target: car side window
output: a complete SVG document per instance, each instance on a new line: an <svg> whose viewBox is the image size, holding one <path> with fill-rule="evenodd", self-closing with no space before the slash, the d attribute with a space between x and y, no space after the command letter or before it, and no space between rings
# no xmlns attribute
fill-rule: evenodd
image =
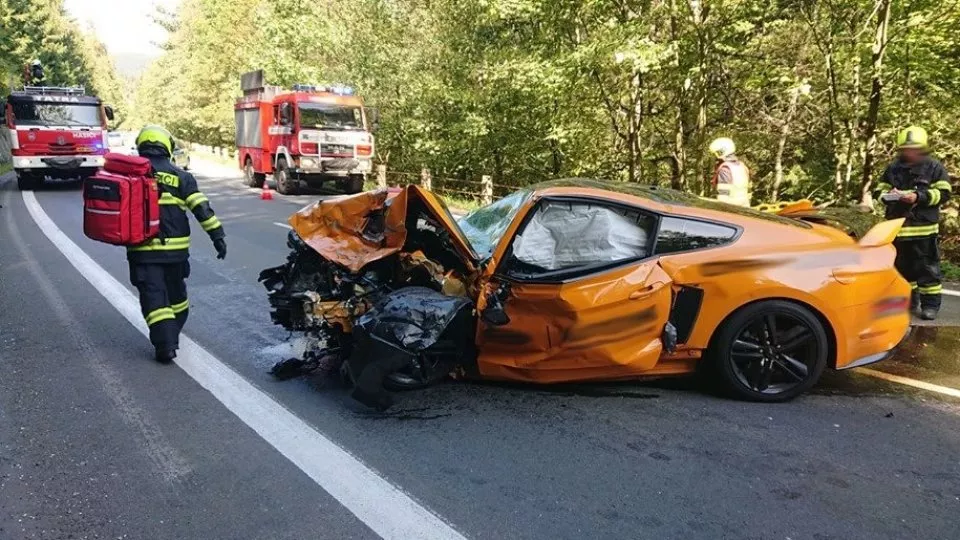
<svg viewBox="0 0 960 540"><path fill-rule="evenodd" d="M733 227L709 222L670 216L664 216L661 220L657 235L656 254L660 255L719 246L733 241L737 235L737 229Z"/></svg>
<svg viewBox="0 0 960 540"><path fill-rule="evenodd" d="M507 275L519 278L533 278L549 276L566 276L623 262L649 257L656 220L652 215L629 208L584 201L567 201L547 200L540 203L533 214L513 240L506 266Z"/></svg>

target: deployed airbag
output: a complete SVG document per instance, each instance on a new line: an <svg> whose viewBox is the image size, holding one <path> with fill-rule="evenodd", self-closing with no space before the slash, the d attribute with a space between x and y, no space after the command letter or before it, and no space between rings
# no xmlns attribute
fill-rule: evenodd
<svg viewBox="0 0 960 540"><path fill-rule="evenodd" d="M647 255L648 233L633 217L626 216L609 207L579 203L545 202L533 217L521 235L517 236L514 246L514 255L519 261L550 271L580 266L642 257Z"/></svg>

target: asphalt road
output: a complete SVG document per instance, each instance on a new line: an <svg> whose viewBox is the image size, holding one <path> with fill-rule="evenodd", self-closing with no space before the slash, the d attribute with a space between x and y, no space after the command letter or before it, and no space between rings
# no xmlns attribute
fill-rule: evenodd
<svg viewBox="0 0 960 540"><path fill-rule="evenodd" d="M286 216L318 195L259 200L233 170L196 161L198 179L228 231L229 257L217 262L208 238L195 226L190 282L191 315L185 331L212 364L226 365L242 384L242 393L209 385L195 363L161 367L152 362L150 344L117 307L123 298L100 294L38 226L9 176L0 183L0 539L42 538L261 539L406 537L571 539L592 538L870 539L891 538L956 539L960 516L960 400L855 372L830 373L811 394L784 405L747 404L714 397L686 380L641 384L580 386L551 391L533 387L452 383L401 396L399 407L384 415L359 408L338 385L316 380L274 382L265 372L291 350L285 333L270 324L265 295L255 278L261 269L284 261ZM899 358L876 367L887 373L948 388L960 388L960 333L949 324L960 321L960 298L947 298L941 327L923 328ZM107 274L128 286L124 252L83 238L79 192L52 187L35 193L40 209ZM346 452L296 453L310 446L302 427ZM424 534L390 534L391 523L422 524ZM318 470L328 457L346 460L341 486L337 470ZM280 405L256 415L264 400Z"/></svg>

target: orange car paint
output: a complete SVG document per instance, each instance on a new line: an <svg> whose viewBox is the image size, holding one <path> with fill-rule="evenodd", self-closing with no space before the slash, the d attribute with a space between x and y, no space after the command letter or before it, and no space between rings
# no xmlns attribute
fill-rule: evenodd
<svg viewBox="0 0 960 540"><path fill-rule="evenodd" d="M488 260L481 264L440 199L416 186L407 187L389 203L386 190L319 202L290 217L290 223L301 237L322 255L356 272L368 263L400 251L406 238L405 215L413 200L421 200L437 220L446 226L457 250L474 273L469 287L478 313L485 308L488 296L508 281L510 286L504 305L512 322L498 328L481 321L477 323L478 370L481 377L542 383L591 380L616 380L691 373L704 356L717 330L730 315L748 303L770 299L784 299L808 306L823 320L831 337L835 368L843 368L860 359L888 352L901 340L910 324L907 312L875 319L874 303L879 299L910 297L910 285L893 269L894 250L891 243L901 223L884 221L858 243L839 230L816 224L790 225L744 211L732 212L663 202L631 194L573 185L540 189L524 204ZM655 213L702 219L737 226L742 232L732 245L653 257L565 283L535 283L511 281L497 272L523 219L543 198L576 197L622 204ZM703 289L704 299L689 338L672 353L664 350L660 335L670 315L673 294L684 286ZM375 244L362 237L370 211L384 208L387 227L384 243Z"/></svg>
<svg viewBox="0 0 960 540"><path fill-rule="evenodd" d="M700 218L742 227L742 236L731 245L657 257L565 284L513 284L509 298L503 303L512 322L499 331L480 321L477 333L479 373L484 377L545 383L584 380L615 380L693 372L719 326L736 310L749 303L766 299L785 299L808 305L826 322L834 344L834 368L842 368L856 360L890 350L903 338L909 325L908 313L873 321L873 301L887 296L910 297L910 286L893 268L894 251L889 230L899 230L899 223L884 222L867 236L887 236L888 243L864 248L837 229L819 225L793 226L721 211L662 203L633 195L590 188L565 187L540 190L519 213L494 252L482 278L487 294L505 280L496 271L525 215L544 197L583 197L625 204L657 213ZM698 287L704 291L704 301L689 339L675 353L663 353L659 335L669 316L669 292L682 286ZM635 320L655 308L655 319L635 324L633 335L618 331L596 333L584 348L584 339L564 341L564 330L589 328L600 321ZM651 295L631 302L626 298L650 285ZM485 306L486 292L477 299L479 310ZM834 274L847 276L842 283Z"/></svg>

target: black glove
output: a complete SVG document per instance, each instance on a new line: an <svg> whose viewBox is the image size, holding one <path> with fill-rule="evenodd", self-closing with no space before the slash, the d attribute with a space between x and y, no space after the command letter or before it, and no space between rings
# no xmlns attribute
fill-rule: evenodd
<svg viewBox="0 0 960 540"><path fill-rule="evenodd" d="M227 246L224 238L219 238L214 241L214 246L217 253L217 258L223 260L221 259L225 259L227 252Z"/></svg>

